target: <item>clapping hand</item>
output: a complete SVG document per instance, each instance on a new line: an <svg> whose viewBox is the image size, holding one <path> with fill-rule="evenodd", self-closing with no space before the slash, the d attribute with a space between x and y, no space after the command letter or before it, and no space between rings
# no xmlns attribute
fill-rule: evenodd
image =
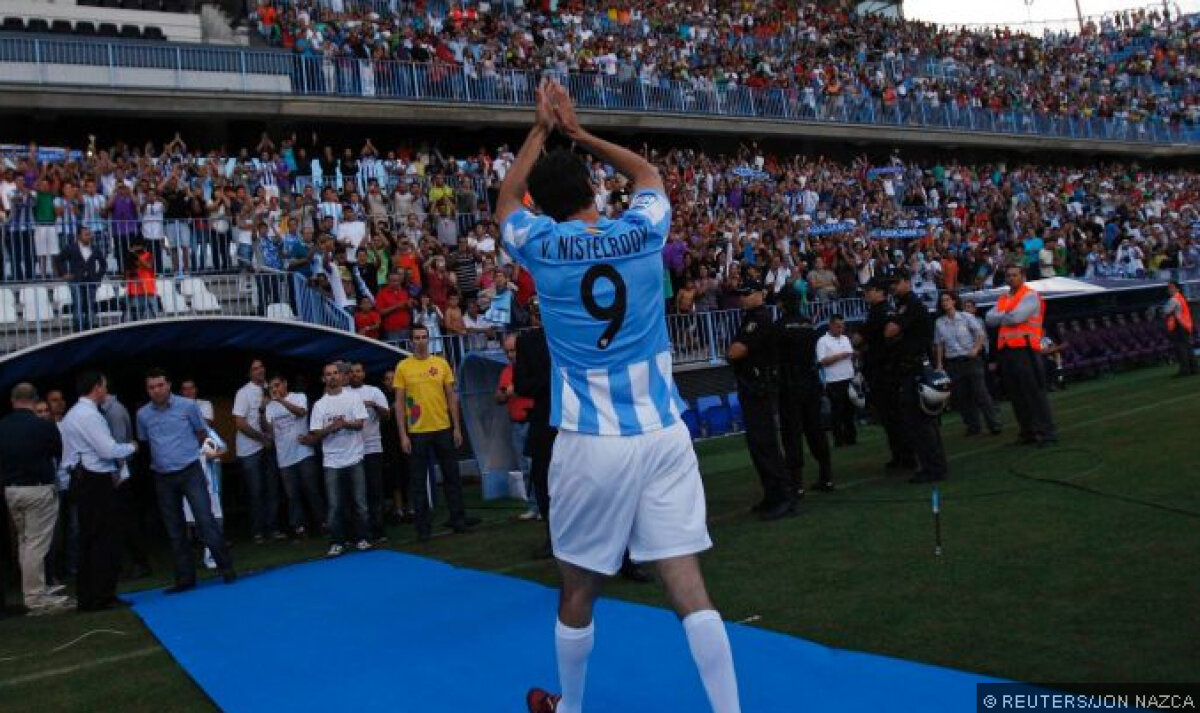
<svg viewBox="0 0 1200 713"><path fill-rule="evenodd" d="M551 79L543 79L535 92L535 122L537 126L549 132L554 130L557 120L551 86L558 84Z"/></svg>
<svg viewBox="0 0 1200 713"><path fill-rule="evenodd" d="M547 87L553 107L557 127L564 135L574 140L583 134L583 130L579 122L574 103L567 91L562 85L555 81L551 80Z"/></svg>

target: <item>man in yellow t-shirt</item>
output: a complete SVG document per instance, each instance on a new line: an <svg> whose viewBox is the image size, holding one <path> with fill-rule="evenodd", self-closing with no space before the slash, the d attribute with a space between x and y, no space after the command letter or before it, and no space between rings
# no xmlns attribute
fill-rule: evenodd
<svg viewBox="0 0 1200 713"><path fill-rule="evenodd" d="M435 457L442 471L443 485L450 516L447 526L460 535L481 522L478 518L467 517L456 450L463 445L458 397L454 390L455 378L451 366L441 357L430 355L429 331L423 326L415 325L411 332L413 354L396 365L394 378L395 404L401 447L410 457L409 502L415 506L418 541L426 541L431 537L432 524L431 505L433 496L428 475L431 455Z"/></svg>

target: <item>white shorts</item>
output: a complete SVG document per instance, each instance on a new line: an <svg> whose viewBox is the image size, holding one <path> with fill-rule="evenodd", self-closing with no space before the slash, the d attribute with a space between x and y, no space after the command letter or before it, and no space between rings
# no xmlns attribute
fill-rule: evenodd
<svg viewBox="0 0 1200 713"><path fill-rule="evenodd" d="M57 228L54 226L36 226L34 234L35 254L39 257L52 257L58 255L60 251Z"/></svg>
<svg viewBox="0 0 1200 713"><path fill-rule="evenodd" d="M699 553L713 546L706 527L706 502L698 465L687 428L681 421L665 429L633 437L587 435L571 432L560 432L554 445L549 474L551 541L556 558L591 571L609 575L618 572L627 547L634 562L646 562Z"/></svg>

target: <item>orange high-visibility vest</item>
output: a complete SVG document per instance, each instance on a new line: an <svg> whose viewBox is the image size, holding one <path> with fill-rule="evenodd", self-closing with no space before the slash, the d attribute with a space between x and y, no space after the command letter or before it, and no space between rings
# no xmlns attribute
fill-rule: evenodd
<svg viewBox="0 0 1200 713"><path fill-rule="evenodd" d="M1022 323L1013 325L1002 325L999 329L997 345L998 349L1027 347L1036 352L1042 352L1043 324L1045 312L1045 304L1040 294L1032 291L1037 297L1039 306L1037 312ZM1024 283L1016 293L1000 297L996 306L1001 312L1008 312L1017 307L1026 294L1032 290Z"/></svg>
<svg viewBox="0 0 1200 713"><path fill-rule="evenodd" d="M1176 301L1180 308L1177 318L1174 314L1167 317L1167 328L1169 332L1174 332L1178 325L1181 325L1186 334L1191 334L1194 326L1188 303L1181 292L1177 292L1172 299Z"/></svg>

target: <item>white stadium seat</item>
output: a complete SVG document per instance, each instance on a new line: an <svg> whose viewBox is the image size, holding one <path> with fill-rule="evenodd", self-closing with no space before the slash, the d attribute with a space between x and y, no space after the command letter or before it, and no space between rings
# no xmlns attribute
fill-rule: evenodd
<svg viewBox="0 0 1200 713"><path fill-rule="evenodd" d="M55 318L55 312L51 298L47 289L43 287L27 287L20 290L20 298L23 314L23 318L26 323L32 323L50 321Z"/></svg>
<svg viewBox="0 0 1200 713"><path fill-rule="evenodd" d="M218 298L206 290L193 295L191 299L191 307L196 312L220 312L222 308Z"/></svg>
<svg viewBox="0 0 1200 713"><path fill-rule="evenodd" d="M163 308L163 312L168 315L179 314L187 314L190 310L186 298L175 290L173 285L168 284L167 289L163 290L160 283L159 295Z"/></svg>
<svg viewBox="0 0 1200 713"><path fill-rule="evenodd" d="M70 286L63 284L55 287L53 293L53 302L57 311L61 314L69 306L73 305L73 294Z"/></svg>
<svg viewBox="0 0 1200 713"><path fill-rule="evenodd" d="M290 305L286 303L275 303L267 306L266 315L268 319L287 320L292 320L296 319L295 315Z"/></svg>
<svg viewBox="0 0 1200 713"><path fill-rule="evenodd" d="M209 291L205 283L200 278L191 277L181 281L179 286L181 294L187 297L191 298L200 293L207 293Z"/></svg>

